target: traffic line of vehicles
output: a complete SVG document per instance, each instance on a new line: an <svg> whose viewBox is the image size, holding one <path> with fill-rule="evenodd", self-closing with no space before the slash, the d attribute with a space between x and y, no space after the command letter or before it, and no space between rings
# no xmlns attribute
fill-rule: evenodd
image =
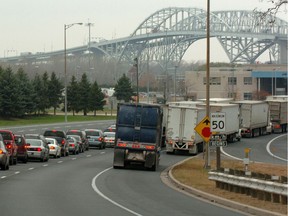
<svg viewBox="0 0 288 216"><path fill-rule="evenodd" d="M116 131L113 165L114 168L124 168L132 164L141 164L144 168L156 171L159 164L160 154L161 147L166 146L166 152L171 154L180 151L195 155L204 150L204 139L195 131L195 127L206 117L206 104L204 99L197 101L190 101L172 102L166 105L162 105L139 103L120 103L117 108ZM215 142L221 139L226 143L240 141L242 137L253 137L280 132L287 132L287 96L268 98L264 101L253 101L249 100L243 101L234 101L233 99L215 98L210 98L209 107L210 113L225 113L225 129L220 132L214 132L208 131Z"/></svg>
<svg viewBox="0 0 288 216"><path fill-rule="evenodd" d="M237 101L227 98L210 98L209 105L210 113L225 113L225 131L216 134L219 138L224 137L227 142L233 142L240 141L242 137L254 137L274 133L282 133L287 132L287 108L288 96L275 96L273 97L269 97L264 101L255 101L251 100ZM166 111L166 119L164 127L166 127L166 145L167 153L173 153L176 151L186 151L193 155L203 150L204 142L202 138L194 129L205 116L206 114L206 105L205 100L193 101L172 102L165 107Z"/></svg>
<svg viewBox="0 0 288 216"><path fill-rule="evenodd" d="M75 155L87 151L92 147L102 149L106 149L106 141L108 138L102 130L96 129L86 129L84 130L72 129L67 131L57 130L46 130L43 134L15 134L10 130L0 130L0 166L1 170L8 170L10 165L16 165L20 161L24 163L34 160L39 160L42 162L47 162L51 157L56 158L65 157L71 154ZM115 130L114 125L105 129L109 132L109 145L111 146L112 135ZM115 131L114 136L115 138Z"/></svg>

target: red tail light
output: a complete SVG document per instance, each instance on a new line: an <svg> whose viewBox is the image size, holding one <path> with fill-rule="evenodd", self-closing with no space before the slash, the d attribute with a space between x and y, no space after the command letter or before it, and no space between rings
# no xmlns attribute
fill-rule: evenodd
<svg viewBox="0 0 288 216"><path fill-rule="evenodd" d="M103 141L103 138L101 137L98 138L99 141Z"/></svg>
<svg viewBox="0 0 288 216"><path fill-rule="evenodd" d="M62 140L61 143L63 146L65 144L65 140Z"/></svg>
<svg viewBox="0 0 288 216"><path fill-rule="evenodd" d="M276 124L275 123L274 128L279 129L281 128L280 124Z"/></svg>
<svg viewBox="0 0 288 216"><path fill-rule="evenodd" d="M39 152L43 149L40 148L35 149Z"/></svg>
<svg viewBox="0 0 288 216"><path fill-rule="evenodd" d="M125 143L118 143L117 146L120 147L126 147L128 145Z"/></svg>
<svg viewBox="0 0 288 216"><path fill-rule="evenodd" d="M154 147L156 146L148 145L144 147L148 150L154 150L156 148Z"/></svg>
<svg viewBox="0 0 288 216"><path fill-rule="evenodd" d="M53 146L48 147L53 150L54 149L56 148Z"/></svg>
<svg viewBox="0 0 288 216"><path fill-rule="evenodd" d="M68 144L72 147L75 147L75 144Z"/></svg>
<svg viewBox="0 0 288 216"><path fill-rule="evenodd" d="M11 144L7 144L6 147L8 149L12 149L12 145Z"/></svg>

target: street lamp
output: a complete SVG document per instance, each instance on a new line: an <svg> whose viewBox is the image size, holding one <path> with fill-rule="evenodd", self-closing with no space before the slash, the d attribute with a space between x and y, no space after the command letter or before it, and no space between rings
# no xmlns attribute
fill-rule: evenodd
<svg viewBox="0 0 288 216"><path fill-rule="evenodd" d="M65 96L64 106L65 114L65 122L67 122L67 66L66 49L66 30L73 26L74 25L82 25L82 23L73 23L71 24L67 24L69 25L64 24L64 80Z"/></svg>
<svg viewBox="0 0 288 216"><path fill-rule="evenodd" d="M134 66L136 67L136 81L137 95L136 103L138 104L139 102L139 84L138 69L138 59L137 56L134 60L135 62Z"/></svg>

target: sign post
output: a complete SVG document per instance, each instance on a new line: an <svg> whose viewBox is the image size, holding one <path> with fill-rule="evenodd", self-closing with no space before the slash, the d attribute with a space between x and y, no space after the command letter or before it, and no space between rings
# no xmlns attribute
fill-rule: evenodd
<svg viewBox="0 0 288 216"><path fill-rule="evenodd" d="M226 115L225 113L217 112L215 113L211 113L211 131L219 133L221 132L225 132L226 130L226 123L225 121ZM225 140L224 142L221 138L221 136L218 136L218 138L215 143L216 144L217 142L216 149L216 169L219 170L220 170L221 166L221 159L220 146L224 146L227 145L227 141Z"/></svg>

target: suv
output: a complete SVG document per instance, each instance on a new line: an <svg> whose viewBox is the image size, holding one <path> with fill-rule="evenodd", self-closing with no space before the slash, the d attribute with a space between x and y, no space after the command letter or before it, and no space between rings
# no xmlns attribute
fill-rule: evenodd
<svg viewBox="0 0 288 216"><path fill-rule="evenodd" d="M23 163L27 163L28 160L27 145L25 137L22 135L15 135L15 142L18 147L17 152L17 159L23 162Z"/></svg>
<svg viewBox="0 0 288 216"><path fill-rule="evenodd" d="M8 150L10 156L9 163L10 165L14 164L15 166L17 163L17 148L18 148L15 142L15 138L13 132L9 130L0 130L0 134L2 135L4 142L5 145L7 150Z"/></svg>
<svg viewBox="0 0 288 216"><path fill-rule="evenodd" d="M46 130L43 135L46 137L55 138L57 140L61 147L61 156L69 156L69 144L67 140L67 137L65 132L60 130Z"/></svg>
<svg viewBox="0 0 288 216"><path fill-rule="evenodd" d="M86 132L81 130L72 129L70 130L69 130L65 133L68 135L79 135L81 138L82 142L84 146L84 150L89 150L89 146L87 137L86 136Z"/></svg>

